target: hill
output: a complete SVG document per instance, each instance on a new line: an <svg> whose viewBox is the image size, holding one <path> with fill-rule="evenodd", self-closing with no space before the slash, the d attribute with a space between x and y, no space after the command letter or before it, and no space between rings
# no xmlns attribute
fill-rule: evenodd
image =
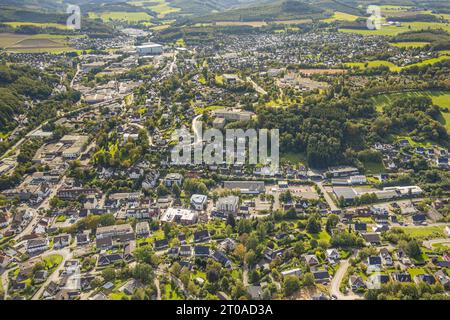
<svg viewBox="0 0 450 320"><path fill-rule="evenodd" d="M195 21L200 22L234 21L265 21L284 20L304 18L317 18L324 16L325 10L302 1L286 0L288 1L276 1L270 4L250 6L227 10L219 13L208 15L195 19Z"/></svg>

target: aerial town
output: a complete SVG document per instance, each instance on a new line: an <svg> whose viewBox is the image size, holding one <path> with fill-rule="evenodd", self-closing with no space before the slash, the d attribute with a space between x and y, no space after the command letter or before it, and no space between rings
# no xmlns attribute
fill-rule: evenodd
<svg viewBox="0 0 450 320"><path fill-rule="evenodd" d="M255 26L194 20L181 27L181 18L166 28L150 28L143 22L103 21L114 30L108 37L95 37L85 34L68 37L66 45L74 51L30 50L37 36L0 48L0 300L377 300L400 299L450 300L450 17L447 12L437 24L443 29L418 30L405 28L406 17L439 16L440 12L418 8L382 26L390 32L365 35L342 13L312 21ZM220 133L230 129L279 129L280 156L276 171L270 164L233 161L218 163L178 163L173 161L174 133L178 128L194 132L197 124ZM3 28L14 28L6 19ZM160 15L155 23L166 23ZM208 145L205 137L199 145Z"/></svg>

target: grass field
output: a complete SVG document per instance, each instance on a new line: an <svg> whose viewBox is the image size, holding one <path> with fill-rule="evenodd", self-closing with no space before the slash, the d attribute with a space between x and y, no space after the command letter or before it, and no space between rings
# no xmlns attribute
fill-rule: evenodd
<svg viewBox="0 0 450 320"><path fill-rule="evenodd" d="M115 20L119 20L131 22L148 21L152 20L152 18L148 13L144 12L103 12L99 14L91 12L89 14L90 19L91 18L99 18L103 20L104 21Z"/></svg>
<svg viewBox="0 0 450 320"><path fill-rule="evenodd" d="M444 233L444 226L427 226L425 227L412 227L402 228L404 232L408 235L417 239L426 239L441 238L445 236Z"/></svg>
<svg viewBox="0 0 450 320"><path fill-rule="evenodd" d="M442 29L450 33L450 24L439 23L431 22L407 22L402 24L403 25L399 27L393 26L382 26L379 30L361 29L351 29L343 28L339 29L340 32L355 33L367 36L375 35L382 36L395 36L401 33L409 31L425 30L430 29Z"/></svg>
<svg viewBox="0 0 450 320"><path fill-rule="evenodd" d="M158 18L163 18L167 15L171 13L179 12L181 9L179 8L170 6L170 1L164 0L152 0L150 1L135 1L129 2L130 4L152 10L154 12L158 14Z"/></svg>
<svg viewBox="0 0 450 320"><path fill-rule="evenodd" d="M442 91L432 91L428 90L426 91L416 91L408 92L392 93L380 95L372 97L372 102L373 101L376 107L377 111L381 112L385 106L390 104L396 99L400 97L416 97L425 96L430 97L435 105L437 105L443 109L446 109L447 111L442 110L443 119L441 119L441 123L446 127L448 132L450 132L450 92Z"/></svg>
<svg viewBox="0 0 450 320"><path fill-rule="evenodd" d="M65 24L51 23L43 23L25 22L3 22L3 24L10 26L14 28L21 26L30 26L44 28L54 28L64 30L68 29L66 25Z"/></svg>
<svg viewBox="0 0 450 320"><path fill-rule="evenodd" d="M393 72L397 72L401 70L401 68L391 62L383 60L373 60L375 61L370 61L365 63L363 62L356 62L346 63L345 66L352 68L357 67L355 68L363 69L370 68L374 68L382 66L386 66L390 68L388 69Z"/></svg>
<svg viewBox="0 0 450 320"><path fill-rule="evenodd" d="M427 45L431 43L427 42L398 42L396 43L391 43L391 45L402 48L418 48L426 46Z"/></svg>
<svg viewBox="0 0 450 320"><path fill-rule="evenodd" d="M304 153L298 152L287 152L280 154L280 161L285 162L289 162L294 165L300 164L302 165L306 163L306 156Z"/></svg>
<svg viewBox="0 0 450 320"><path fill-rule="evenodd" d="M260 27L265 26L268 24L266 22L262 21L250 21L246 22L236 21L220 21L215 23L218 26L243 26Z"/></svg>
<svg viewBox="0 0 450 320"><path fill-rule="evenodd" d="M325 19L322 21L330 23L337 21L354 21L360 17L353 15L337 11L338 12L334 12L333 16L330 18Z"/></svg>
<svg viewBox="0 0 450 320"><path fill-rule="evenodd" d="M401 67L394 64L394 63L384 60L377 60L365 62L355 62L345 63L345 66L352 68L356 67L360 69L375 68L381 66L387 66L391 72L398 72L404 69L415 67L419 67L427 65L431 65L445 60L450 60L450 56L445 52L441 52L439 57L427 59L419 62Z"/></svg>
<svg viewBox="0 0 450 320"><path fill-rule="evenodd" d="M1 33L0 36L0 48L4 48L11 52L32 53L39 53L44 52L56 54L69 51L73 52L77 50L68 46L67 41L69 37L80 37L78 36L54 35L47 34L25 35L21 34Z"/></svg>

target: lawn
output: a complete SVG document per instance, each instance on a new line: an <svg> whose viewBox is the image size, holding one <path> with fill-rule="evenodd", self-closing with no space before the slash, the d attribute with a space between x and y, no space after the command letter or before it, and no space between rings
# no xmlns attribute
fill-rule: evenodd
<svg viewBox="0 0 450 320"><path fill-rule="evenodd" d="M338 21L354 21L360 17L353 15L337 11L338 12L334 12L333 16L330 18L324 19L323 21L328 23Z"/></svg>
<svg viewBox="0 0 450 320"><path fill-rule="evenodd" d="M297 164L304 165L306 162L306 155L305 153L297 152L286 152L281 154L280 155L280 161L283 162L290 162L290 163L295 165Z"/></svg>
<svg viewBox="0 0 450 320"><path fill-rule="evenodd" d="M326 231L323 230L318 233L320 234L310 234L313 239L318 240L323 240L330 241L331 237Z"/></svg>
<svg viewBox="0 0 450 320"><path fill-rule="evenodd" d="M126 11L120 12L121 11L117 12L103 12L99 14L91 12L89 12L89 17L92 18L100 18L104 21L115 20L120 20L130 22L148 21L154 19L148 13L144 12L124 12Z"/></svg>
<svg viewBox="0 0 450 320"><path fill-rule="evenodd" d="M172 287L170 283L166 284L165 287L164 300L181 300L181 298L177 293L176 291L172 289Z"/></svg>
<svg viewBox="0 0 450 320"><path fill-rule="evenodd" d="M409 269L408 270L408 271L412 278L414 279L415 276L421 274L425 274L426 272L427 271L423 268L411 268Z"/></svg>
<svg viewBox="0 0 450 320"><path fill-rule="evenodd" d="M51 269L55 268L60 265L63 260L63 258L61 255L57 254L53 254L51 255L45 256L43 259L43 261L46 267L46 269Z"/></svg>
<svg viewBox="0 0 450 320"><path fill-rule="evenodd" d="M427 239L440 238L445 237L444 230L444 226L425 226L421 227L405 227L401 228L405 233L406 234L414 238L419 239Z"/></svg>
<svg viewBox="0 0 450 320"><path fill-rule="evenodd" d="M121 299L128 296L125 293L121 292L114 292L110 294L109 297L112 300L123 300Z"/></svg>
<svg viewBox="0 0 450 320"><path fill-rule="evenodd" d="M365 169L365 173L370 174L376 174L383 173L385 172L385 168L382 162L381 161L379 162L367 162L363 163Z"/></svg>

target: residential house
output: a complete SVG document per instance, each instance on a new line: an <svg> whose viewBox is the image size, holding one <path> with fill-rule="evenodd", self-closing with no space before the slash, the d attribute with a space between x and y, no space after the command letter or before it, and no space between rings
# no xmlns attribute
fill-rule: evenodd
<svg viewBox="0 0 450 320"><path fill-rule="evenodd" d="M304 258L305 262L310 266L314 266L319 264L320 263L319 260L316 255L311 255L311 254L309 255L305 255Z"/></svg>
<svg viewBox="0 0 450 320"><path fill-rule="evenodd" d="M49 242L47 238L35 238L27 241L27 251L29 254L33 254L38 252L42 252L48 250L49 246Z"/></svg>
<svg viewBox="0 0 450 320"><path fill-rule="evenodd" d="M150 234L150 228L148 222L144 221L143 222L139 222L136 224L135 231L137 237L147 238Z"/></svg>
<svg viewBox="0 0 450 320"><path fill-rule="evenodd" d="M121 261L122 261L123 257L123 255L118 253L114 253L110 254L100 254L97 261L97 266L101 267L116 263L116 262Z"/></svg>
<svg viewBox="0 0 450 320"><path fill-rule="evenodd" d="M423 282L430 284L430 285L435 284L436 280L433 275L427 274L419 274L414 277L414 282L418 284L418 283Z"/></svg>
<svg viewBox="0 0 450 320"><path fill-rule="evenodd" d="M409 273L405 272L395 272L391 274L393 281L402 282L412 282L411 276Z"/></svg>
<svg viewBox="0 0 450 320"><path fill-rule="evenodd" d="M435 277L445 289L446 290L450 290L450 278L446 273L444 270L438 270L434 275Z"/></svg>
<svg viewBox="0 0 450 320"><path fill-rule="evenodd" d="M382 262L382 260L380 256L369 256L367 259L367 270L370 274L370 272L379 271L381 270Z"/></svg>
<svg viewBox="0 0 450 320"><path fill-rule="evenodd" d="M327 249L326 252L326 256L327 260L331 261L335 261L340 259L340 255L337 249L333 248L331 249Z"/></svg>
<svg viewBox="0 0 450 320"><path fill-rule="evenodd" d="M54 245L54 249L60 249L66 247L70 245L71 237L71 235L69 234L63 234L61 235L55 236L53 239Z"/></svg>
<svg viewBox="0 0 450 320"><path fill-rule="evenodd" d="M201 242L208 241L211 239L209 232L207 229L203 229L205 230L196 231L194 234L194 242L197 243Z"/></svg>
<svg viewBox="0 0 450 320"><path fill-rule="evenodd" d="M212 256L217 262L221 263L223 267L227 268L231 268L232 265L230 259L222 252L218 250L216 250L212 255Z"/></svg>
<svg viewBox="0 0 450 320"><path fill-rule="evenodd" d="M380 251L380 257L382 260L383 265L390 266L394 265L393 264L393 260L391 255L388 249L386 248L381 248Z"/></svg>
<svg viewBox="0 0 450 320"><path fill-rule="evenodd" d="M352 291L356 291L359 289L364 289L367 287L364 281L360 276L352 275L349 278L349 286L351 287Z"/></svg>
<svg viewBox="0 0 450 320"><path fill-rule="evenodd" d="M154 245L154 249L157 250L161 250L167 248L168 248L168 240L166 239L162 239L158 240L155 240Z"/></svg>
<svg viewBox="0 0 450 320"><path fill-rule="evenodd" d="M315 270L317 271L312 271L312 273L316 282L321 283L328 283L330 280L330 276L327 270Z"/></svg>
<svg viewBox="0 0 450 320"><path fill-rule="evenodd" d="M205 246L195 246L194 249L194 253L195 257L208 257L210 255L210 251L209 247Z"/></svg>
<svg viewBox="0 0 450 320"><path fill-rule="evenodd" d="M282 276L285 277L292 275L299 276L297 277L301 276L302 272L303 271L299 268L296 268L287 270L281 272Z"/></svg>

